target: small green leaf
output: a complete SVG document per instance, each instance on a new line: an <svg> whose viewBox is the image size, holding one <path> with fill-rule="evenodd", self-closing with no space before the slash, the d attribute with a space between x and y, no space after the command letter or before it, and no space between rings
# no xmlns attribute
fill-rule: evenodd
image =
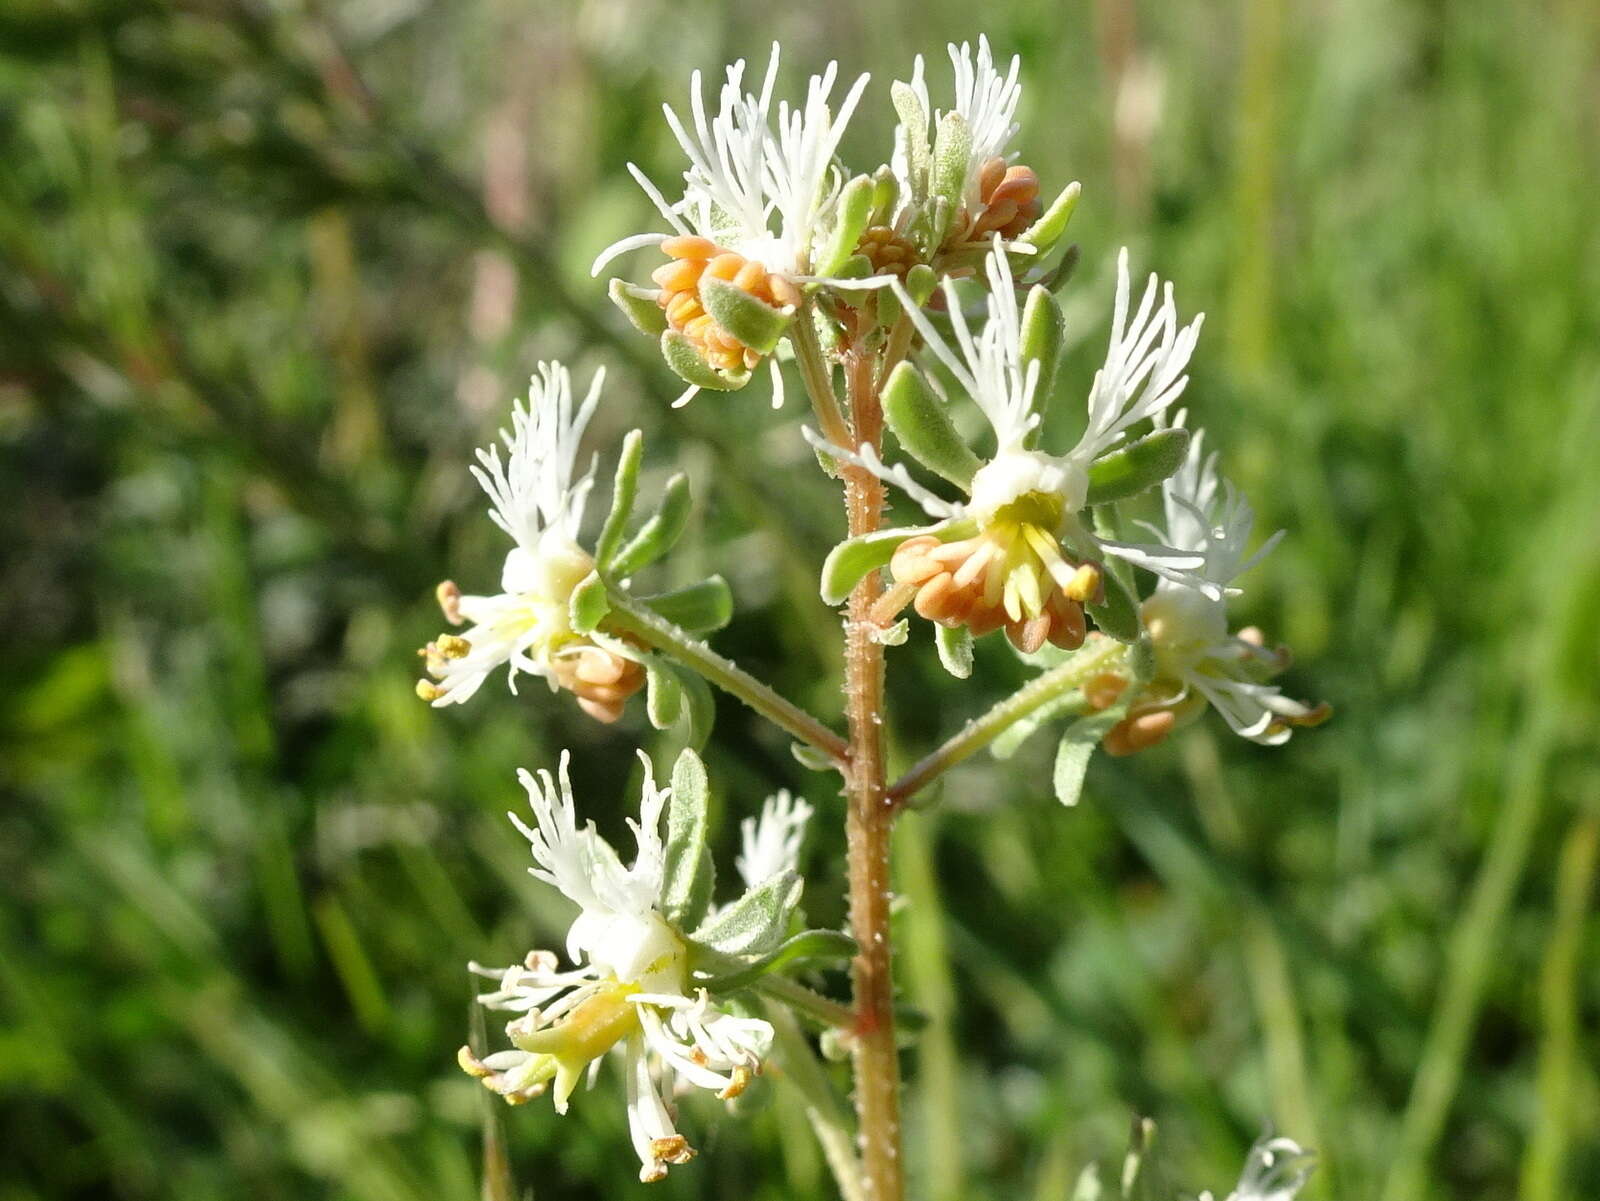
<svg viewBox="0 0 1600 1201"><path fill-rule="evenodd" d="M831 605L841 604L860 580L869 572L885 566L901 543L915 536L932 534L945 541L970 535L976 528L971 518L941 522L931 526L897 528L876 531L838 544L828 555L822 568L820 592L825 602Z"/></svg>
<svg viewBox="0 0 1600 1201"><path fill-rule="evenodd" d="M888 224L894 215L899 193L899 183L891 167L883 165L874 173L873 182L872 207L868 220L868 226Z"/></svg>
<svg viewBox="0 0 1600 1201"><path fill-rule="evenodd" d="M708 842L709 820L709 786L703 764L693 750L684 749L674 764L671 783L672 793L668 808L661 909L669 919L681 928L692 928L701 922L709 905L714 882L714 870Z"/></svg>
<svg viewBox="0 0 1600 1201"><path fill-rule="evenodd" d="M661 335L661 350L667 365L686 382L703 389L721 391L737 391L749 383L750 373L745 371L725 375L715 369L707 362L689 339L679 331L668 329Z"/></svg>
<svg viewBox="0 0 1600 1201"><path fill-rule="evenodd" d="M845 257L830 275L834 278L844 280L866 279L873 274L873 266L871 261L865 254L853 254ZM839 299L853 307L859 306L866 298L866 294L859 289L843 290Z"/></svg>
<svg viewBox="0 0 1600 1201"><path fill-rule="evenodd" d="M903 82L895 81L891 87L892 102L900 119L897 137L903 138L912 192L911 200L914 206L920 207L927 194L931 157L927 128L929 115L925 110L916 91Z"/></svg>
<svg viewBox="0 0 1600 1201"><path fill-rule="evenodd" d="M1074 689L1063 693L1015 722L1000 733L990 745L990 752L994 758L1001 760L1009 759L1025 741L1041 728L1066 713L1081 714L1087 709L1087 703L1080 690Z"/></svg>
<svg viewBox="0 0 1600 1201"><path fill-rule="evenodd" d="M596 545L596 562L601 570L607 569L620 542L626 525L631 516L637 493L638 474L642 455L642 432L636 428L625 437L614 476L612 504Z"/></svg>
<svg viewBox="0 0 1600 1201"><path fill-rule="evenodd" d="M1059 293L1075 272L1081 257L1081 252L1077 243L1067 247L1057 265L1043 276L1039 282L1053 293Z"/></svg>
<svg viewBox="0 0 1600 1201"><path fill-rule="evenodd" d="M608 285L608 293L612 301L636 329L650 337L658 337L667 327L667 317L657 301L658 292L639 287L619 278L613 278Z"/></svg>
<svg viewBox="0 0 1600 1201"><path fill-rule="evenodd" d="M905 288L918 308L925 305L938 284L938 276L927 263L918 263L908 271L905 280Z"/></svg>
<svg viewBox="0 0 1600 1201"><path fill-rule="evenodd" d="M669 665L652 655L645 660L647 693L646 711L651 724L655 729L664 730L670 728L680 717L682 702L682 689L678 673Z"/></svg>
<svg viewBox="0 0 1600 1201"><path fill-rule="evenodd" d="M893 325L900 319L902 308L899 296L892 288L880 288L875 291L877 323L881 326L888 327Z"/></svg>
<svg viewBox="0 0 1600 1201"><path fill-rule="evenodd" d="M1046 288L1036 284L1029 293L1021 319L1020 348L1023 365L1037 361L1040 365L1035 404L1035 410L1042 412L1052 391L1065 337L1065 320L1058 303Z"/></svg>
<svg viewBox="0 0 1600 1201"><path fill-rule="evenodd" d="M1120 642L1131 643L1138 638L1141 628L1138 605L1126 587L1113 571L1102 571L1104 602L1100 604L1086 604L1085 608L1101 631Z"/></svg>
<svg viewBox="0 0 1600 1201"><path fill-rule="evenodd" d="M1072 216L1081 193L1081 186L1077 181L1067 185L1047 210L1022 235L1018 240L1035 246L1041 256L1048 253L1062 237Z"/></svg>
<svg viewBox="0 0 1600 1201"><path fill-rule="evenodd" d="M1064 806L1073 806L1078 803L1089 763L1099 742L1124 715L1125 706L1115 706L1094 715L1079 718L1068 725L1058 745L1053 772L1053 784L1056 797Z"/></svg>
<svg viewBox="0 0 1600 1201"><path fill-rule="evenodd" d="M837 199L835 224L823 251L817 258L813 268L816 275L832 276L852 254L875 209L875 187L873 179L863 175L855 178L845 185Z"/></svg>
<svg viewBox="0 0 1600 1201"><path fill-rule="evenodd" d="M832 771L837 765L835 760L824 752L808 744L796 741L790 745L791 753L797 762L811 771Z"/></svg>
<svg viewBox="0 0 1600 1201"><path fill-rule="evenodd" d="M639 602L680 628L693 634L703 634L720 629L731 619L733 606L731 592L725 580L719 574L700 582L654 596L638 598Z"/></svg>
<svg viewBox="0 0 1600 1201"><path fill-rule="evenodd" d="M769 353L775 348L793 318L793 309L787 306L775 308L732 282L713 277L707 273L700 278L699 296L707 311L719 324L741 342L763 354Z"/></svg>
<svg viewBox="0 0 1600 1201"><path fill-rule="evenodd" d="M783 871L746 892L741 898L712 915L692 936L693 940L724 954L744 955L761 954L778 945L787 930L791 915L800 898L803 882L794 871Z"/></svg>
<svg viewBox="0 0 1600 1201"><path fill-rule="evenodd" d="M971 132L965 117L953 110L941 115L937 128L933 152L931 195L936 206L942 202L942 211L936 219L931 231L930 248L942 243L952 217L962 208L972 145Z"/></svg>
<svg viewBox="0 0 1600 1201"><path fill-rule="evenodd" d="M569 622L576 633L585 634L593 632L610 611L610 601L606 586L597 572L591 572L573 591L569 600Z"/></svg>
<svg viewBox="0 0 1600 1201"><path fill-rule="evenodd" d="M1155 431L1095 461L1089 469L1088 505L1095 505L1118 501L1138 494L1170 477L1184 463L1190 442L1190 431L1179 427Z"/></svg>
<svg viewBox="0 0 1600 1201"><path fill-rule="evenodd" d="M908 638L909 632L909 623L907 619L902 618L889 626L878 628L873 631L871 636L874 641L883 646L897 646L904 645Z"/></svg>
<svg viewBox="0 0 1600 1201"><path fill-rule="evenodd" d="M659 507L622 549L616 553L610 564L610 571L618 579L626 578L659 559L671 550L683 533L691 510L692 499L686 474L677 473L666 482Z"/></svg>
<svg viewBox="0 0 1600 1201"><path fill-rule="evenodd" d="M965 490L970 490L972 478L981 465L980 460L958 433L950 419L947 405L932 391L917 368L907 360L895 366L882 393L883 410L889 425L906 451L926 467Z"/></svg>
<svg viewBox="0 0 1600 1201"><path fill-rule="evenodd" d="M687 671L680 673L683 696L683 735L688 746L697 749L703 748L708 740L714 724L715 714L715 704L709 684L697 673Z"/></svg>
<svg viewBox="0 0 1600 1201"><path fill-rule="evenodd" d="M951 628L940 625L935 628L936 646L941 663L950 674L959 679L967 679L971 674L973 663L973 641L970 630L966 627Z"/></svg>
<svg viewBox="0 0 1600 1201"><path fill-rule="evenodd" d="M697 978L696 982L715 993L725 993L748 987L765 975L803 963L837 963L849 960L857 953L857 945L854 939L840 931L815 929L801 932L787 939L774 949L738 971L721 976Z"/></svg>

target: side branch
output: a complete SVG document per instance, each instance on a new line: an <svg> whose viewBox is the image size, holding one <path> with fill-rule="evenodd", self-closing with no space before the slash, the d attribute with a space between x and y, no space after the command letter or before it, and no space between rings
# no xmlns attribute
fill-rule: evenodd
<svg viewBox="0 0 1600 1201"><path fill-rule="evenodd" d="M709 647L704 641L693 638L678 627L612 590L609 594L610 608L605 623L610 630L630 635L651 648L663 652L736 698L795 738L825 754L842 768L849 755L849 746L845 739L805 710L791 702Z"/></svg>
<svg viewBox="0 0 1600 1201"><path fill-rule="evenodd" d="M888 788L885 796L891 805L900 806L944 772L990 744L1008 728L1052 702L1063 700L1095 676L1120 668L1128 657L1129 645L1101 636L1074 654L1070 659L1045 672L971 723L917 763Z"/></svg>

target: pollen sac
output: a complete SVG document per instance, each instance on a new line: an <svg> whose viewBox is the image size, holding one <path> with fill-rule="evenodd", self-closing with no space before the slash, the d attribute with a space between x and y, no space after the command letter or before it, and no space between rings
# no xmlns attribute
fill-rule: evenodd
<svg viewBox="0 0 1600 1201"><path fill-rule="evenodd" d="M969 214L970 224L969 240L982 240L997 232L1007 241L1017 238L1036 221L1042 212L1038 177L1032 169L1024 165L1007 166L1003 158L993 157L986 161L980 171L979 184L980 207L976 213Z"/></svg>
<svg viewBox="0 0 1600 1201"><path fill-rule="evenodd" d="M879 607L902 607L909 602L920 616L949 628L966 627L975 638L1003 628L1014 647L1024 653L1034 653L1047 642L1067 651L1081 646L1088 631L1082 602L1093 597L1101 584L1098 568L1091 564L1069 565L1058 559L1065 570L1051 570L1030 543L1027 533L1000 525L963 540L945 543L931 536L913 538L900 545L889 565L895 584L885 595ZM883 620L893 614L874 612L874 619Z"/></svg>
<svg viewBox="0 0 1600 1201"><path fill-rule="evenodd" d="M641 690L647 680L643 665L599 646L587 645L578 650L557 655L552 662L552 677L559 686L574 693L580 708L602 724L612 724L621 717L627 700Z"/></svg>
<svg viewBox="0 0 1600 1201"><path fill-rule="evenodd" d="M666 239L661 247L671 260L651 274L660 291L655 300L667 318L663 346L670 366L691 384L722 390L741 388L752 370L775 347L801 298L798 289L786 277L768 271L761 263L725 249L703 237L683 236ZM700 364L693 363L683 352L689 352Z"/></svg>

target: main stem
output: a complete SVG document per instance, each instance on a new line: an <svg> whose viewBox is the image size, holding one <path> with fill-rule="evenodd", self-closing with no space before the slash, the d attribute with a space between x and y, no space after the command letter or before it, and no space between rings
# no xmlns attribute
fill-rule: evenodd
<svg viewBox="0 0 1600 1201"><path fill-rule="evenodd" d="M855 1092L867 1201L901 1201L904 1192L899 1109L899 1071L894 1024L890 931L890 833L895 810L887 798L883 740L884 702L884 652L869 612L882 590L878 572L871 572L852 590L847 609L845 665L849 751L846 785L848 862L851 929L860 949L852 967L856 1021L853 1049ZM880 447L883 421L872 356L854 346L842 356L855 444ZM845 498L849 536L855 537L878 530L884 503L884 486L871 474L856 468L845 469Z"/></svg>

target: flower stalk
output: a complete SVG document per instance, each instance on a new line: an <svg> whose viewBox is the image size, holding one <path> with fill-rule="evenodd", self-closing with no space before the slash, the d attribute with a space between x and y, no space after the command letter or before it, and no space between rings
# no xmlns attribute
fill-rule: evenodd
<svg viewBox="0 0 1600 1201"><path fill-rule="evenodd" d="M1006 730L1050 703L1067 696L1095 677L1119 668L1128 655L1129 646L1108 638L1097 638L1064 662L1046 672L972 722L918 762L885 790L888 804L895 807L905 805L944 772L990 744ZM1061 716L1077 715L1090 711L1088 699L1081 699L1076 705L1064 705Z"/></svg>
<svg viewBox="0 0 1600 1201"><path fill-rule="evenodd" d="M629 636L695 670L709 682L733 696L800 741L842 764L850 752L846 741L816 718L698 640L648 609L625 598L612 589L608 597L610 609L606 619L607 629Z"/></svg>

